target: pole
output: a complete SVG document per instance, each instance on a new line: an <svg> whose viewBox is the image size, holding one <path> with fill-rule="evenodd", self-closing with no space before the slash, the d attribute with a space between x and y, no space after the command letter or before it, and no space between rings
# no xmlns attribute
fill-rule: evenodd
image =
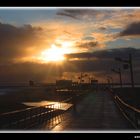
<svg viewBox="0 0 140 140"><path fill-rule="evenodd" d="M110 77L111 81L111 86L113 89L113 79L114 78Z"/></svg>
<svg viewBox="0 0 140 140"><path fill-rule="evenodd" d="M111 82L111 86L113 89L113 79L110 75Z"/></svg>
<svg viewBox="0 0 140 140"><path fill-rule="evenodd" d="M89 85L91 82L91 77L89 75Z"/></svg>
<svg viewBox="0 0 140 140"><path fill-rule="evenodd" d="M132 88L134 88L134 84L133 73L132 60L132 56L133 55L129 54L129 58L130 68L131 80Z"/></svg>
<svg viewBox="0 0 140 140"><path fill-rule="evenodd" d="M121 69L119 67L119 71L120 83L121 89L122 87L122 78L121 73Z"/></svg>
<svg viewBox="0 0 140 140"><path fill-rule="evenodd" d="M113 78L111 76L107 76L108 80L108 82L110 85L110 87L113 87Z"/></svg>
<svg viewBox="0 0 140 140"><path fill-rule="evenodd" d="M108 85L109 89L110 87L110 79L107 79Z"/></svg>
<svg viewBox="0 0 140 140"><path fill-rule="evenodd" d="M81 73L80 80L80 85L82 82L82 71Z"/></svg>

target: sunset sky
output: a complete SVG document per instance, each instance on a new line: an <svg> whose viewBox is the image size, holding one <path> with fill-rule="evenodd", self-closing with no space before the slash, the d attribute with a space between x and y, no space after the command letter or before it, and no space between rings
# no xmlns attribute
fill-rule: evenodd
<svg viewBox="0 0 140 140"><path fill-rule="evenodd" d="M29 80L33 80L37 82L53 82L57 79L61 78L70 79L76 81L80 72L85 72L91 76L103 82L105 81L107 75L113 76L114 80L118 82L118 76L110 71L111 68L122 67L119 63L114 61L114 57L120 57L127 59L129 53L132 53L134 70L134 78L135 82L140 82L140 13L140 9L114 8L116 9L106 8L82 8L31 8L20 8L16 9L12 8L0 8L0 82L28 82ZM129 70L123 70L123 82L130 82Z"/></svg>

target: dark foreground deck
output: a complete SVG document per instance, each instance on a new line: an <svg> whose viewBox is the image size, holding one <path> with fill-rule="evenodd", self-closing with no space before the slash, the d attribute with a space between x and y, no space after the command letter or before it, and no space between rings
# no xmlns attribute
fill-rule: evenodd
<svg viewBox="0 0 140 140"><path fill-rule="evenodd" d="M48 123L44 124L37 128L37 129L42 130L63 131L66 131L71 130L69 131L78 130L130 130L134 129L131 125L124 117L119 110L113 100L110 94L105 91L97 91L99 92L95 92L91 93L85 98L77 105L76 109L77 110L73 109L51 120L50 121L48 126Z"/></svg>

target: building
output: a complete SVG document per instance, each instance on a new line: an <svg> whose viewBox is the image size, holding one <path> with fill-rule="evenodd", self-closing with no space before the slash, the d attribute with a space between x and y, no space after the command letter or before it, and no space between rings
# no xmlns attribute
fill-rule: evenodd
<svg viewBox="0 0 140 140"><path fill-rule="evenodd" d="M98 87L98 80L91 80L91 85L93 89L97 89Z"/></svg>
<svg viewBox="0 0 140 140"><path fill-rule="evenodd" d="M59 89L68 89L72 87L72 80L56 80L56 88Z"/></svg>
<svg viewBox="0 0 140 140"><path fill-rule="evenodd" d="M91 80L91 84L98 84L98 80Z"/></svg>

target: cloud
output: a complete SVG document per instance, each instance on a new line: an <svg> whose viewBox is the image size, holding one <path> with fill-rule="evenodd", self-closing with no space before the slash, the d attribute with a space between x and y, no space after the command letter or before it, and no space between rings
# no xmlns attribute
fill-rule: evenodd
<svg viewBox="0 0 140 140"><path fill-rule="evenodd" d="M81 19L85 19L92 20L92 18L100 19L104 17L107 13L107 11L103 10L88 9L64 9L66 10L61 10L57 12L57 15L68 17L75 19L79 19L77 20Z"/></svg>
<svg viewBox="0 0 140 140"><path fill-rule="evenodd" d="M44 39L41 35L43 31L43 29L39 27L34 27L30 25L25 25L21 27L17 27L13 25L2 23L0 23L0 60L3 61L10 61L13 59L24 57L31 55L41 49L40 47L39 49L40 44L44 41Z"/></svg>
<svg viewBox="0 0 140 140"><path fill-rule="evenodd" d="M140 15L140 11L139 9L133 10L135 9L116 9L118 10L110 9L106 9L108 10L102 9L66 9L62 10L59 10L56 14L60 16L72 18L78 20L78 19L81 20L88 22L89 26L91 26L91 25L97 29L101 31L107 31L107 29L118 29L118 31L124 28L127 24L131 24L131 22L138 22L140 21L139 19Z"/></svg>
<svg viewBox="0 0 140 140"><path fill-rule="evenodd" d="M90 58L94 57L94 54L92 53L86 52L82 52L84 53L78 53L66 54L65 56L70 59L77 58L79 59L84 58Z"/></svg>
<svg viewBox="0 0 140 140"><path fill-rule="evenodd" d="M81 48L91 49L98 46L98 42L96 41L80 41L82 42L77 42L76 45L76 47Z"/></svg>
<svg viewBox="0 0 140 140"><path fill-rule="evenodd" d="M115 34L110 33L98 32L94 32L92 33L91 34L91 35L94 39L97 43L98 41L98 47L102 48L106 47L106 43L109 42L114 41L115 40L114 35Z"/></svg>
<svg viewBox="0 0 140 140"><path fill-rule="evenodd" d="M80 58L78 59L83 58L96 58L96 60L113 60L114 62L114 58L119 56L120 57L125 58L123 59L127 59L128 58L128 54L131 53L132 53L135 59L138 58L140 58L140 49L137 49L129 47L127 48L121 48L111 49L107 49L91 52L75 53L71 54L67 54L66 57L71 58Z"/></svg>
<svg viewBox="0 0 140 140"><path fill-rule="evenodd" d="M107 14L106 15L105 18L100 21L101 23L102 24L97 23L99 27L99 29L101 25L107 29L118 29L118 30L122 29L127 25L132 23L133 22L138 22L140 21L139 16L140 18L140 10L138 9L134 10L136 9L116 9L118 10L114 9L116 10L112 9L113 10L109 9L111 10L106 10L106 13L109 13Z"/></svg>
<svg viewBox="0 0 140 140"><path fill-rule="evenodd" d="M70 17L71 18L75 19L79 19L79 18L75 16L68 13L58 12L57 15Z"/></svg>
<svg viewBox="0 0 140 140"><path fill-rule="evenodd" d="M137 49L129 47L130 48L122 48L114 49L102 50L89 53L80 53L70 54L66 56L68 57L70 62L68 63L67 64L65 71L68 72L91 72L95 74L98 79L98 76L102 77L102 79L106 79L106 75L114 76L113 77L114 81L118 81L118 75L115 74L111 72L111 68L115 68L120 67L122 68L123 76L122 74L124 82L129 82L130 79L128 78L130 75L129 70L123 70L123 68L121 64L116 62L114 59L116 57L120 57L124 59L128 59L129 52L130 53L132 54L133 62L134 76L135 82L140 82L139 76L140 64L140 49ZM73 59L76 58L78 59Z"/></svg>
<svg viewBox="0 0 140 140"><path fill-rule="evenodd" d="M101 26L103 27L98 27L100 28L98 29L103 31L107 29L108 28Z"/></svg>
<svg viewBox="0 0 140 140"><path fill-rule="evenodd" d="M79 24L71 23L72 24L67 24L63 22L55 23L57 22L47 22L43 27L41 23L40 27L39 24L35 26L32 25L16 26L10 24L0 23L0 62L3 63L22 62L29 61L33 62L38 61L37 59L41 54L42 52L48 48L53 44L58 45L56 46L61 47L62 43L65 42L70 42L74 43L80 40L84 35L84 31L83 26L79 26ZM90 43L89 43L88 45L94 45ZM81 44L76 44L79 45Z"/></svg>
<svg viewBox="0 0 140 140"><path fill-rule="evenodd" d="M34 80L36 82L53 82L57 79L55 78L59 78L62 74L63 67L62 66L58 66L51 64L44 64L28 62L24 62L26 63L19 63L0 65L0 71L1 69L0 76L0 82L28 82L30 80Z"/></svg>
<svg viewBox="0 0 140 140"><path fill-rule="evenodd" d="M106 42L112 40L111 36L112 37L110 34L99 32L94 32L90 35L92 35L92 37L95 37L93 38L99 42Z"/></svg>
<svg viewBox="0 0 140 140"><path fill-rule="evenodd" d="M81 39L83 40L94 40L95 38L91 36L86 36Z"/></svg>
<svg viewBox="0 0 140 140"><path fill-rule="evenodd" d="M83 50L80 51L92 51L95 47L96 49L99 48L104 48L106 46L106 42L114 41L115 40L114 36L115 35L110 33L96 32L97 31L93 32L88 35L83 35L83 36L80 40L75 43L75 47L81 48L82 49L83 47Z"/></svg>
<svg viewBox="0 0 140 140"><path fill-rule="evenodd" d="M140 22L134 22L126 26L126 28L117 35L119 36L139 36L140 34Z"/></svg>
<svg viewBox="0 0 140 140"><path fill-rule="evenodd" d="M94 73L97 78L100 77L103 79L106 79L106 74L108 74L112 75L110 69L116 65L114 58L114 57L118 56L124 58L124 59L128 59L128 54L132 52L133 62L133 66L135 75L134 74L135 81L139 81L139 76L138 78L137 74L140 69L140 49L130 48L119 48L121 49L116 49L102 50L89 53L80 53L70 54L66 56L72 59L75 58L80 58L75 61L76 60L67 61L62 65L57 65L49 63L44 64L27 62L25 63L8 64L0 65L0 71L1 69L0 76L0 81L3 82L28 82L29 80L33 80L36 82L55 82L55 80L60 78L65 72L75 73L84 72L90 72ZM115 73L112 77L118 79L117 75ZM87 58L84 61L83 58ZM127 72L123 72L123 76L125 73ZM135 73L136 69L137 73ZM127 77L129 76L128 74Z"/></svg>

